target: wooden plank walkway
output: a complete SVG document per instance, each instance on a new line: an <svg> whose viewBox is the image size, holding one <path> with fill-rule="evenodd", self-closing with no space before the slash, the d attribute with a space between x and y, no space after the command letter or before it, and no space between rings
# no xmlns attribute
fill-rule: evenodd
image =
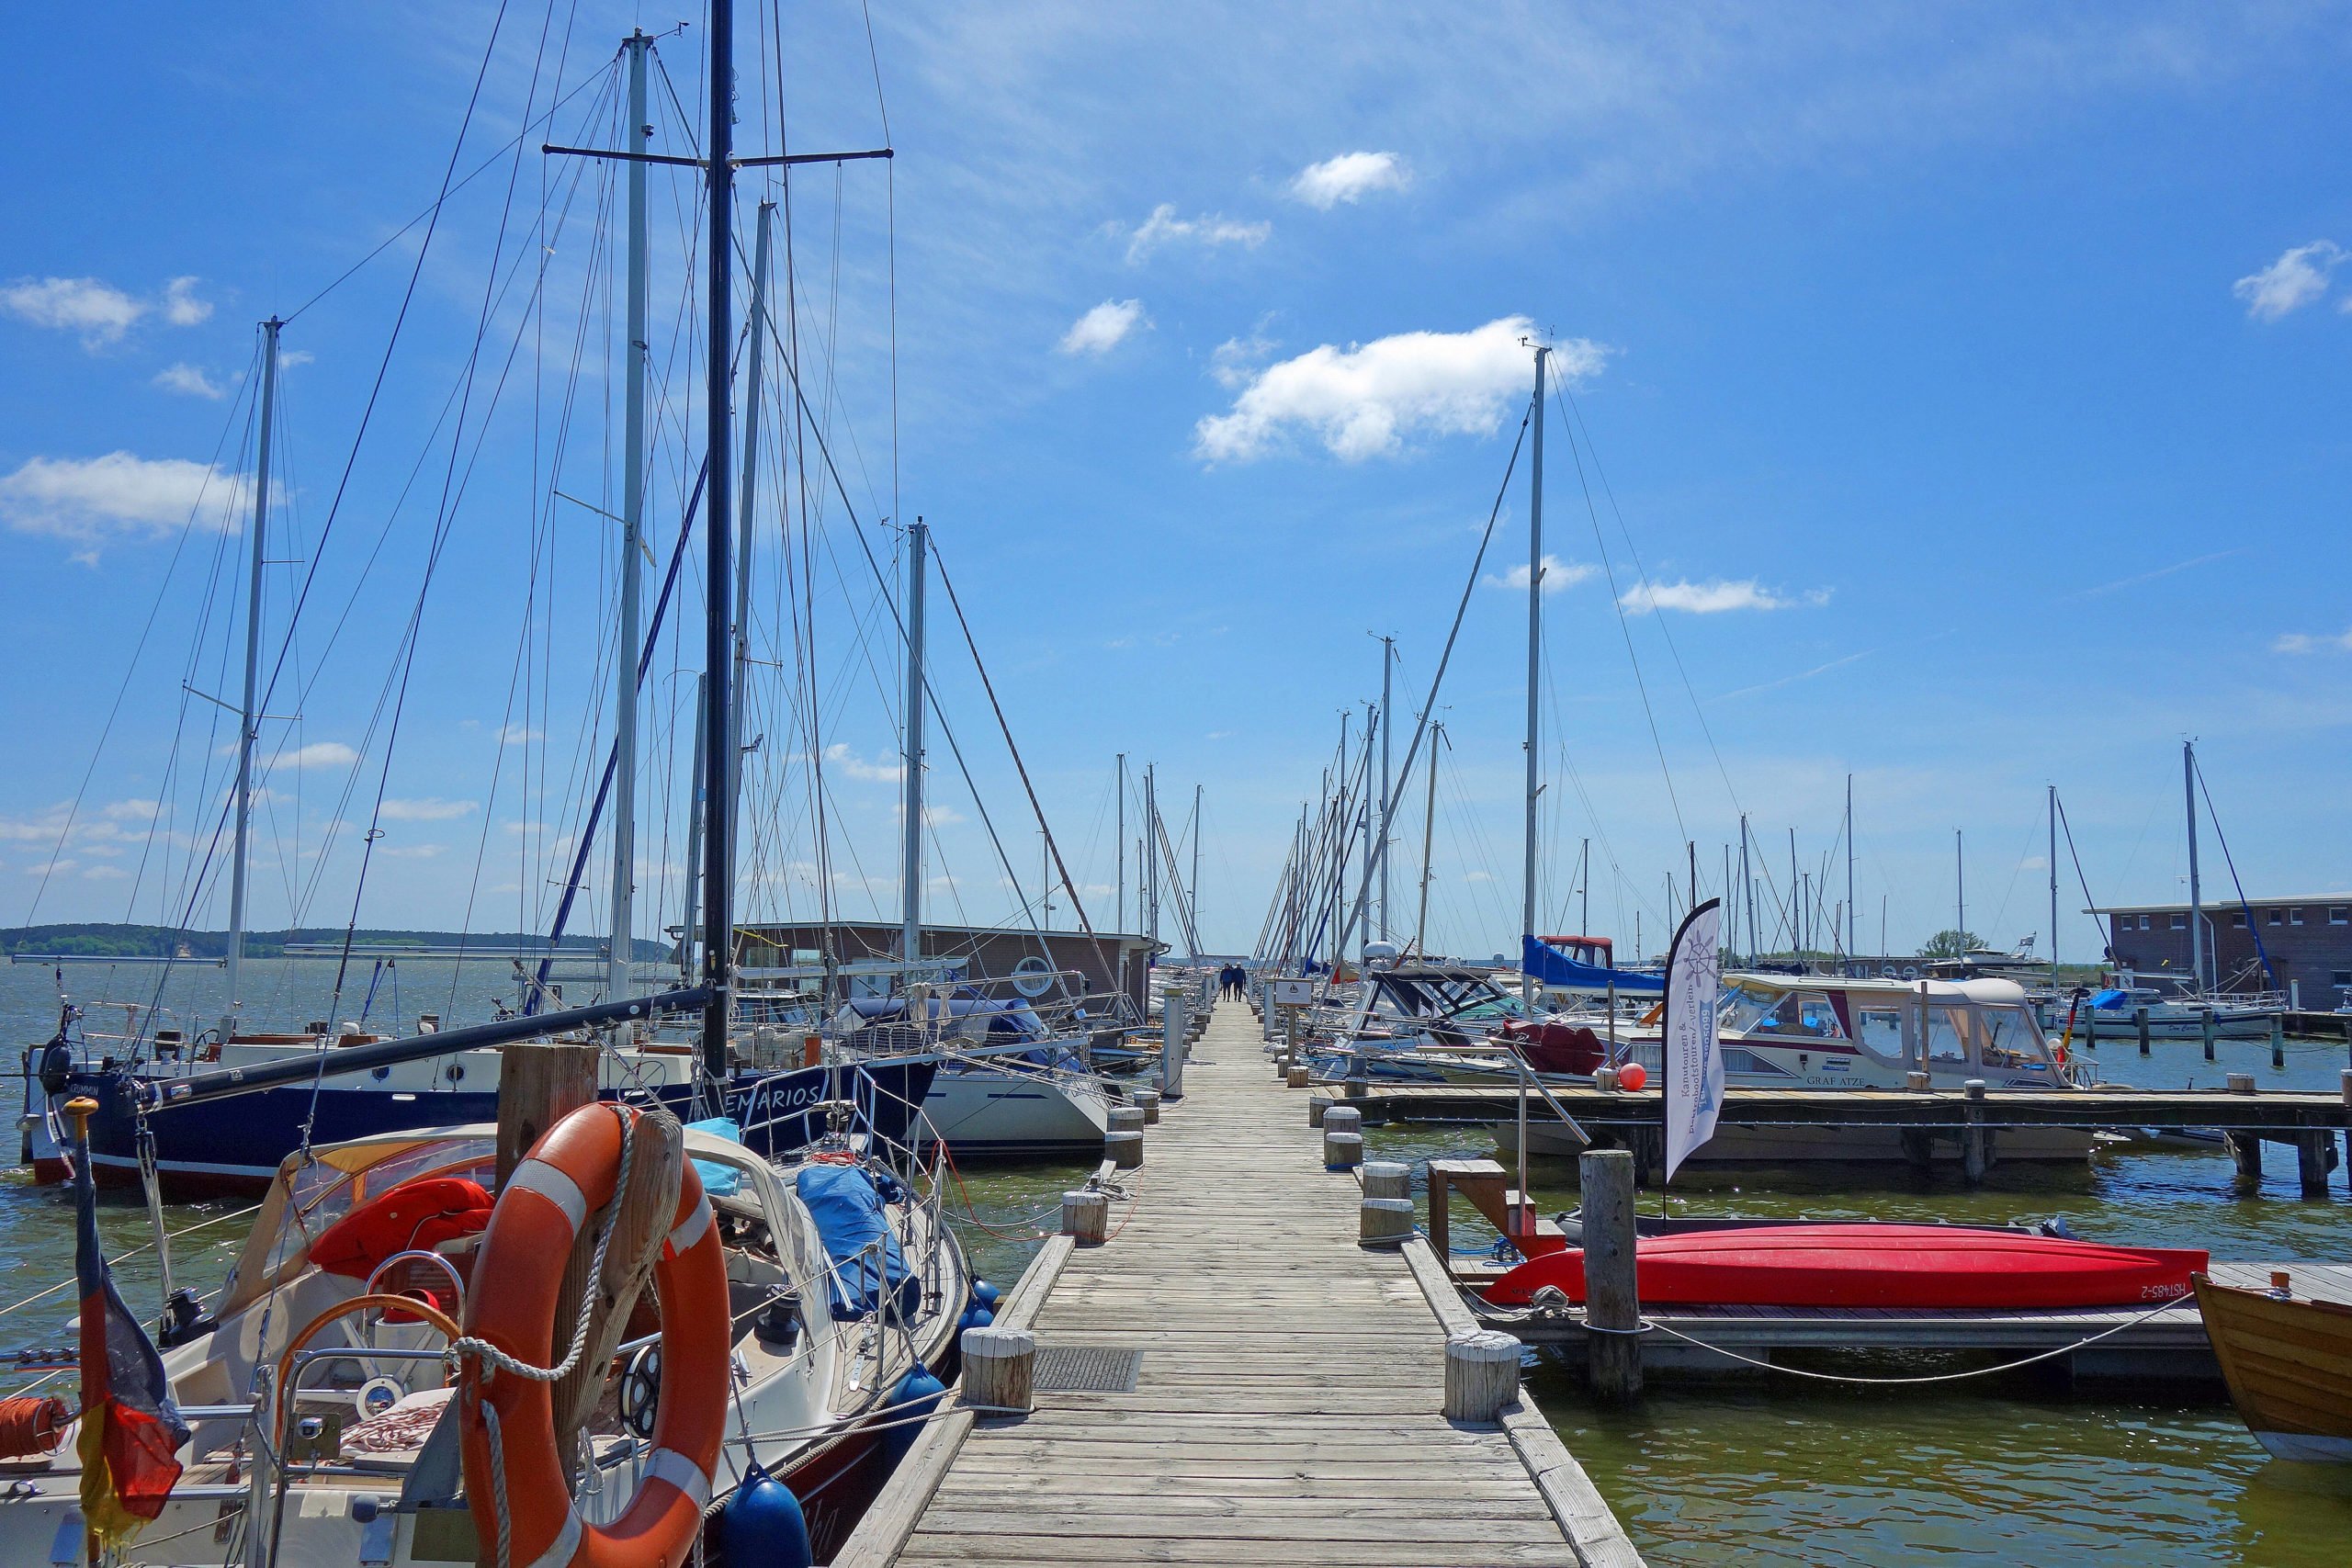
<svg viewBox="0 0 2352 1568"><path fill-rule="evenodd" d="M1069 1562L1199 1564L1596 1564L1636 1568L1641 1561L1581 1471L1525 1397L1497 1427L1453 1424L1441 1416L1444 1337L1471 1325L1452 1292L1428 1296L1406 1256L1357 1246L1359 1187L1351 1174L1325 1172L1304 1095L1275 1083L1247 1008L1221 1006L1185 1072L1185 1099L1165 1105L1102 1247L1051 1243L1009 1298L1003 1322L1034 1329L1040 1348L1094 1347L1142 1351L1133 1393L1040 1393L1026 1418L950 1416L926 1431L835 1563L861 1567Z"/></svg>

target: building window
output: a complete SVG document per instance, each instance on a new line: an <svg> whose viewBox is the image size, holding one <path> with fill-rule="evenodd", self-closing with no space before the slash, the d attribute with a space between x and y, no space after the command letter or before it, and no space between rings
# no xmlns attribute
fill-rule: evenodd
<svg viewBox="0 0 2352 1568"><path fill-rule="evenodd" d="M2175 913L2170 916L2170 927L2174 930L2185 930L2187 926L2187 917L2185 913Z"/></svg>
<svg viewBox="0 0 2352 1568"><path fill-rule="evenodd" d="M2334 970L2332 984L2338 987L2352 988L2352 970Z"/></svg>
<svg viewBox="0 0 2352 1568"><path fill-rule="evenodd" d="M2289 909L2289 920L2290 925L2299 926L2304 924L2304 910L2299 907Z"/></svg>
<svg viewBox="0 0 2352 1568"><path fill-rule="evenodd" d="M2340 925L2352 924L2352 907L2343 906L2333 906L2328 908L2328 922L2332 925Z"/></svg>
<svg viewBox="0 0 2352 1568"><path fill-rule="evenodd" d="M2283 910L2275 908L2267 910L2267 923L2274 927L2282 925L2284 917Z"/></svg>
<svg viewBox="0 0 2352 1568"><path fill-rule="evenodd" d="M2233 927L2236 929L2245 929L2248 923L2245 910L2241 910L2233 911L2231 918Z"/></svg>
<svg viewBox="0 0 2352 1568"><path fill-rule="evenodd" d="M2150 917L2144 913L2138 917L2138 930L2144 931L2150 930Z"/></svg>

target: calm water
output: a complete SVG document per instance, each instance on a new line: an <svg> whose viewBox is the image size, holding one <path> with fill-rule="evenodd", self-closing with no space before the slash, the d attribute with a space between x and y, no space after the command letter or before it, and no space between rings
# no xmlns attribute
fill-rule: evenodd
<svg viewBox="0 0 2352 1568"><path fill-rule="evenodd" d="M2269 1461L2226 1406L2163 1394L2071 1393L2030 1371L1930 1392L1773 1382L1655 1384L1636 1409L1604 1415L1587 1406L1576 1374L1540 1365L1529 1376L1544 1408L1653 1563L1790 1564L2342 1564L2352 1561L2352 1475ZM2234 1190L2226 1156L2126 1146L2077 1169L2001 1167L1982 1190L1892 1170L1874 1187L1805 1169L1683 1174L1671 1199L1678 1212L1992 1220L2062 1214L2081 1233L2130 1243L2208 1247L2218 1258L2345 1261L2352 1253L2341 1171L2331 1201L2307 1203L2296 1195L2291 1159L2276 1157L2259 1191ZM965 1169L948 1199L977 1269L1007 1287L1058 1219L1059 1195L1086 1168L1035 1163ZM2267 1043L2222 1043L2210 1066L2196 1043L2098 1049L2108 1077L2143 1085L2217 1087L2224 1071L2254 1071L2265 1088L2334 1089L2347 1057L2342 1044L2290 1042L2286 1068L2270 1069ZM62 1279L71 1268L71 1201L12 1174L0 1179L0 1307ZM435 1010L454 1022L487 1016L491 998L513 993L500 967L404 964L398 1017ZM53 989L46 970L0 966L0 1029L12 1045L44 1038L54 1026ZM322 1016L332 963L263 963L267 1017L292 1022ZM1472 1130L1372 1129L1375 1158L1494 1154L1494 1145ZM216 1285L244 1223L234 1218L175 1247L182 1282ZM62 1297L0 1316L0 1350L70 1337L71 1306ZM90 998L149 996L153 973L81 969L67 977ZM1530 1184L1549 1207L1575 1206L1573 1161L1535 1160ZM110 1200L102 1220L111 1245L129 1248L147 1239L145 1213L133 1201ZM143 1313L158 1300L151 1258L118 1269L126 1298ZM1815 1362L1825 1370L1886 1374L1916 1370L1895 1359ZM175 975L201 1018L217 970ZM173 1209L175 1226L233 1213L223 1204ZM368 976L359 972L337 1017L356 1017ZM1457 1246L1476 1239L1466 1213L1456 1211ZM390 987L380 985L370 1021L387 1020Z"/></svg>

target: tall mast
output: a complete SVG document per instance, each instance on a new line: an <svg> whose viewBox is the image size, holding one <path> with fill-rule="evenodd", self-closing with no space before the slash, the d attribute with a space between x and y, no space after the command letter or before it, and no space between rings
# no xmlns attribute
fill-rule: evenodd
<svg viewBox="0 0 2352 1568"><path fill-rule="evenodd" d="M745 347L744 424L741 469L733 617L732 732L729 739L731 800L737 840L740 844L743 794L741 782L747 748L744 731L751 649L749 625L760 410L762 401L765 311L765 289L771 254L771 227L775 203L763 200L757 209L756 234Z"/></svg>
<svg viewBox="0 0 2352 1568"><path fill-rule="evenodd" d="M1380 839L1376 852L1379 857L1379 905L1378 928L1383 940L1390 939L1389 907L1390 880L1388 863L1390 804L1394 790L1391 759L1393 670L1395 637L1385 635L1380 638L1383 646L1383 685L1380 707L1381 724L1381 788Z"/></svg>
<svg viewBox="0 0 2352 1568"><path fill-rule="evenodd" d="M707 729L708 716L706 676L697 676L691 790L684 886L684 908L678 955L683 983L691 983L699 963L695 957L702 868L703 838L707 807L707 793L705 771L707 760Z"/></svg>
<svg viewBox="0 0 2352 1568"><path fill-rule="evenodd" d="M1854 874L1855 849L1853 834L1852 775L1849 772L1847 779L1846 826L1847 868L1845 911L1847 956L1850 960L1859 945L1857 931L1859 916L1854 896ZM1850 962L1847 972L1851 973Z"/></svg>
<svg viewBox="0 0 2352 1568"><path fill-rule="evenodd" d="M633 943L634 831L639 708L638 660L641 640L641 543L645 489L648 264L648 164L650 128L648 107L647 57L652 39L638 29L623 43L628 61L629 113L627 173L625 441L622 508L620 617L614 655L616 733L613 859L607 997L616 1000L629 993Z"/></svg>
<svg viewBox="0 0 2352 1568"><path fill-rule="evenodd" d="M2048 856L2051 923L2049 940L2050 968L2053 996L2059 987L2059 963L2057 939L2058 913L2058 876L2055 856L2057 832L2055 787L2053 783L2048 786L2049 843Z"/></svg>
<svg viewBox="0 0 2352 1568"><path fill-rule="evenodd" d="M275 396L281 321L274 316L264 323L264 364L249 569L244 660L234 806L234 836L226 972L227 1011L220 1030L224 1042L232 1035L242 998L240 986L246 925L253 761L259 716L257 713L263 575L270 482Z"/></svg>
<svg viewBox="0 0 2352 1568"><path fill-rule="evenodd" d="M1157 818L1155 782L1155 764L1148 763L1145 771L1144 832L1138 845L1141 909L1147 936L1156 951L1158 940L1158 856L1155 851Z"/></svg>
<svg viewBox="0 0 2352 1568"><path fill-rule="evenodd" d="M1747 815L1742 813L1740 818L1740 874L1745 908L1746 952L1751 964L1758 952L1753 883L1749 857L1749 832Z"/></svg>
<svg viewBox="0 0 2352 1568"><path fill-rule="evenodd" d="M923 728L925 699L924 669L924 609L926 527L920 516L908 531L907 670L904 766L904 825L901 960L910 965L920 959L923 879L922 816ZM1048 917L1051 883L1047 882Z"/></svg>
<svg viewBox="0 0 2352 1568"><path fill-rule="evenodd" d="M1956 908L1956 936L1963 940L1966 934L1964 885L1964 844L1963 830L1955 829Z"/></svg>
<svg viewBox="0 0 2352 1568"><path fill-rule="evenodd" d="M1425 942L1427 907L1431 871L1431 853L1433 843L1434 798L1436 790L1438 749L1442 742L1442 724L1432 724L1431 731L1430 767L1426 797L1422 863L1416 925L1415 949L1416 956L1426 960L1427 953Z"/></svg>
<svg viewBox="0 0 2352 1568"><path fill-rule="evenodd" d="M2187 810L2189 886L2189 927L2192 966L2195 987L2200 993L2206 989L2206 965L2198 852L2194 740L2184 741L2184 784Z"/></svg>
<svg viewBox="0 0 2352 1568"><path fill-rule="evenodd" d="M1591 933L1589 915L1589 836L1583 839L1580 850L1579 876L1582 908L1579 922L1579 934L1589 938Z"/></svg>
<svg viewBox="0 0 2352 1568"><path fill-rule="evenodd" d="M1125 753L1118 753L1116 757L1115 821L1114 842L1117 852L1116 894L1117 901L1117 914L1114 924L1124 925L1126 919L1126 907L1125 902L1126 864L1124 818L1125 785Z"/></svg>
<svg viewBox="0 0 2352 1568"><path fill-rule="evenodd" d="M707 142L707 223L706 443L707 466L705 765L707 793L704 866L706 918L701 981L708 991L700 1042L704 1070L722 1083L728 1071L728 1029L733 962L733 850L730 748L732 743L731 593L733 584L730 441L731 248L733 47L733 0L710 0L709 130Z"/></svg>
<svg viewBox="0 0 2352 1568"><path fill-rule="evenodd" d="M1534 381L1532 412L1532 434L1530 503L1529 611L1522 923L1522 938L1535 932L1538 838L1540 674L1541 671L1543 565L1542 504L1546 345L1534 345ZM1532 1007L1534 994L1534 978L1525 974L1522 962L1521 999Z"/></svg>
<svg viewBox="0 0 2352 1568"><path fill-rule="evenodd" d="M1195 950L1199 943L1200 849L1202 824L1203 784L1196 782L1192 843L1192 880L1188 891L1192 914L1192 931ZM1197 950L1193 956L1198 957Z"/></svg>

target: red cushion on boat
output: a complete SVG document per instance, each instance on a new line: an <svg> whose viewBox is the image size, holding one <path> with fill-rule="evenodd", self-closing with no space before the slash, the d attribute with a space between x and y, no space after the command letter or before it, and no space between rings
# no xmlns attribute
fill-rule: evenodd
<svg viewBox="0 0 2352 1568"><path fill-rule="evenodd" d="M494 1201L481 1183L460 1178L435 1178L405 1183L354 1209L322 1234L310 1249L311 1261L324 1271L365 1280L383 1260L403 1251L427 1249L454 1238L477 1234L487 1225Z"/></svg>

